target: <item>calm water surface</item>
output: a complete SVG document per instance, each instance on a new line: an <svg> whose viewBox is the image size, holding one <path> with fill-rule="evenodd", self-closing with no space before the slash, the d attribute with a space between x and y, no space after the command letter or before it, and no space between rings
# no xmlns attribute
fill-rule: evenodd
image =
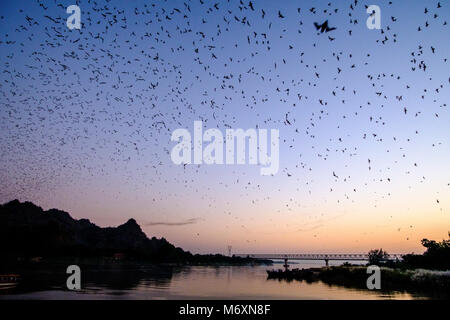
<svg viewBox="0 0 450 320"><path fill-rule="evenodd" d="M65 275L62 274L57 283L45 289L37 288L16 293L0 293L0 299L425 299L429 297L402 292L386 292L353 289L337 286L330 286L321 282L310 283L295 281L290 282L268 279L266 269L281 268L283 264L279 261L270 266L223 266L219 267L203 266L197 266L174 268L170 271L155 275L154 270L148 270L144 268L137 270L97 270L82 273L82 282L83 290L76 292L65 290L60 283L65 284ZM292 268L320 267L324 263L320 261L301 262L297 264L290 262ZM43 275L41 280L45 282L45 275Z"/></svg>

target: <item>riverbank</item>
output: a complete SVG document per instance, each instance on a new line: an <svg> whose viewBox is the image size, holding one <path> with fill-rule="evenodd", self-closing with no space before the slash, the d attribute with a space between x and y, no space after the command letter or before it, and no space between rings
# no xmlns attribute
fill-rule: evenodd
<svg viewBox="0 0 450 320"><path fill-rule="evenodd" d="M438 271L422 269L416 269L412 270L396 268L381 267L381 291L431 292L441 296L450 296L450 271ZM299 281L305 281L310 283L319 281L331 285L335 285L361 289L367 289L366 282L369 276L366 266L360 266L345 265L330 267L301 269L283 270L268 270L268 279L274 279L290 281L296 280Z"/></svg>

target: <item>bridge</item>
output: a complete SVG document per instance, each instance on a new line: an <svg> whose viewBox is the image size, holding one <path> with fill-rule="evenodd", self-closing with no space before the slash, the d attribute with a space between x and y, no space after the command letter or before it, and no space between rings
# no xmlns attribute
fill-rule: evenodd
<svg viewBox="0 0 450 320"><path fill-rule="evenodd" d="M369 254L234 254L234 256L241 257L249 257L254 259L275 260L284 260L287 267L287 260L324 260L327 267L330 260L343 261L369 261ZM402 254L389 254L387 260L402 260Z"/></svg>

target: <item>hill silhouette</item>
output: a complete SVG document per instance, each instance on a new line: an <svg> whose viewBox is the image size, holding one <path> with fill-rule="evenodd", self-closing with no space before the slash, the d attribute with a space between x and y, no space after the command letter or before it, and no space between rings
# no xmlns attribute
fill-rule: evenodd
<svg viewBox="0 0 450 320"><path fill-rule="evenodd" d="M198 262L202 263L211 262L240 263L252 260L220 255L195 255L171 244L166 239L153 237L149 239L134 219L130 219L125 223L117 227L100 227L85 219L75 220L67 212L55 209L45 211L40 207L30 202L22 202L14 200L0 206L0 252L2 252L0 259L28 259L32 257L65 257L69 256L86 257L113 257L118 255L132 259L140 259L158 262Z"/></svg>

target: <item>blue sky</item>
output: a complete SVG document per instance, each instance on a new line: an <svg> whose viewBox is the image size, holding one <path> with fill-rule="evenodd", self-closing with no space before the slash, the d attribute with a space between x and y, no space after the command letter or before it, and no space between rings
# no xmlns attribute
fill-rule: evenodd
<svg viewBox="0 0 450 320"><path fill-rule="evenodd" d="M363 251L379 246L396 251L420 250L421 237L446 237L449 225L449 100L448 23L450 10L444 1L439 9L436 1L391 1L357 1L318 1L254 1L252 11L248 2L230 1L211 2L189 1L107 1L80 1L82 30L68 30L65 8L75 1L13 2L7 1L0 4L1 107L0 112L0 202L16 199L33 201L45 208L55 207L66 210L78 218L86 217L100 225L119 225L134 216L149 236L163 236L178 245L196 252L222 251L229 244L242 251L286 250L291 251ZM194 120L203 120L205 128L274 128L280 130L280 170L275 176L263 177L256 166L175 166L170 160L171 132L178 128L192 129ZM364 4L378 4L381 9L383 30L368 30ZM312 23L326 21L337 30L319 35ZM182 226L152 226L154 222L179 222L196 221ZM422 60L428 66L425 72L418 67Z"/></svg>

